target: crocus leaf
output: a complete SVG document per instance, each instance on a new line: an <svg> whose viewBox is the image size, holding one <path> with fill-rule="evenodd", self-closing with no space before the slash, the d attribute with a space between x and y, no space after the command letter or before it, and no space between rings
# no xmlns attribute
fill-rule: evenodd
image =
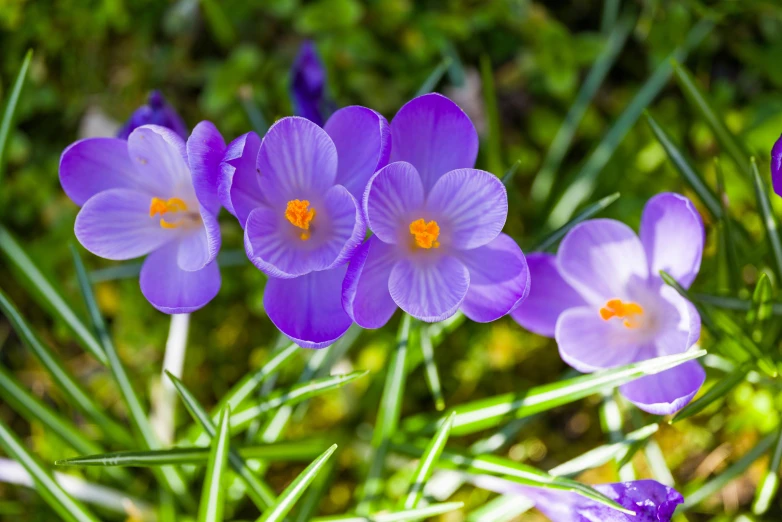
<svg viewBox="0 0 782 522"><path fill-rule="evenodd" d="M455 414L453 411L441 425L425 449L418 466L412 478L411 484L407 494L402 503L403 509L412 509L416 507L423 497L424 487L431 476L435 465L447 442L453 423Z"/></svg>
<svg viewBox="0 0 782 522"><path fill-rule="evenodd" d="M425 376L427 384L434 398L435 406L438 411L444 410L445 406L439 375L434 358L434 353L430 329L430 325L422 325L419 330L419 345L425 368Z"/></svg>
<svg viewBox="0 0 782 522"><path fill-rule="evenodd" d="M501 147L501 134L499 114L492 67L490 59L488 55L482 55L480 61L480 67L482 86L488 131L487 144L487 162L489 171L498 174L503 171L503 165Z"/></svg>
<svg viewBox="0 0 782 522"><path fill-rule="evenodd" d="M782 427L779 427L774 452L768 469L756 490L755 497L753 503L752 510L755 515L763 515L769 508L779 488L779 475L780 461L782 461Z"/></svg>
<svg viewBox="0 0 782 522"><path fill-rule="evenodd" d="M782 276L782 241L780 238L779 224L770 204L768 187L762 179L758 170L754 156L751 160L751 173L759 210L773 256L775 269L778 276Z"/></svg>
<svg viewBox="0 0 782 522"><path fill-rule="evenodd" d="M26 54L18 73L12 89L8 98L2 118L0 122L0 186L2 183L2 179L5 168L5 153L14 118L18 104L33 55L32 48Z"/></svg>
<svg viewBox="0 0 782 522"><path fill-rule="evenodd" d="M221 412L218 422L217 433L212 442L209 454L207 467L198 514L198 522L222 522L225 500L225 488L223 483L230 444L230 431L229 427L230 405Z"/></svg>
<svg viewBox="0 0 782 522"><path fill-rule="evenodd" d="M440 81L451 65L452 59L449 57L444 57L440 62L427 77L419 88L414 97L417 97L432 92Z"/></svg>
<svg viewBox="0 0 782 522"><path fill-rule="evenodd" d="M697 399L687 405L674 416L670 422L673 423L692 416L698 413L714 402L724 397L736 386L745 380L748 372L748 368L741 366L719 380L707 391Z"/></svg>
<svg viewBox="0 0 782 522"><path fill-rule="evenodd" d="M720 241L721 250L723 251L728 271L728 282L731 293L735 293L742 285L740 265L736 245L735 231L733 219L730 217L728 209L728 198L725 189L724 173L719 158L714 158L715 169L717 182L717 195L722 211L722 218L719 223Z"/></svg>
<svg viewBox="0 0 782 522"><path fill-rule="evenodd" d="M425 507L389 513L380 513L369 516L351 515L343 515L313 518L312 522L406 522L423 520L460 509L465 505L461 502L447 502L449 503L433 504Z"/></svg>
<svg viewBox="0 0 782 522"><path fill-rule="evenodd" d="M593 217L613 203L621 196L618 192L605 197L594 203L588 206L562 226L539 240L531 250L537 252L547 251L556 245L567 233L571 229L578 224Z"/></svg>

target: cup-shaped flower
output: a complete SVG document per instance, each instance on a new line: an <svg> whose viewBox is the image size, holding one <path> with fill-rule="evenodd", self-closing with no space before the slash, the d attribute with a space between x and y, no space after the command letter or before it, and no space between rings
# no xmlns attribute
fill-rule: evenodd
<svg viewBox="0 0 782 522"><path fill-rule="evenodd" d="M127 121L120 129L117 134L118 138L127 140L132 132L137 128L146 125L157 125L171 129L185 141L188 137L188 129L181 117L177 112L165 99L159 91L155 90L149 94L147 103L135 110Z"/></svg>
<svg viewBox="0 0 782 522"><path fill-rule="evenodd" d="M473 481L477 487L503 494L522 496L534 503L537 509L553 522L670 522L677 505L683 503L683 496L674 489L653 480L640 480L621 483L614 483L594 485L595 489L627 509L633 511L636 515L629 515L571 491L557 490L527 486L493 476L476 476Z"/></svg>
<svg viewBox="0 0 782 522"><path fill-rule="evenodd" d="M356 323L365 328L379 328L387 322L398 307L420 320L431 322L443 320L461 309L469 319L480 322L493 321L506 314L523 301L529 291L530 281L526 260L521 250L511 238L501 232L507 217L508 203L505 187L495 175L473 168L478 150L478 136L468 116L449 99L439 94L429 94L414 99L401 108L391 123L392 147L390 164L375 174L368 184L363 200L364 212L373 236L363 244L351 261L343 288L343 305Z"/></svg>
<svg viewBox="0 0 782 522"><path fill-rule="evenodd" d="M294 114L308 119L321 126L325 120L325 114L328 103L325 92L327 73L312 41L307 40L302 43L298 54L291 70L291 95L294 107Z"/></svg>
<svg viewBox="0 0 782 522"><path fill-rule="evenodd" d="M116 138L90 138L75 142L63 152L60 163L60 182L66 193L81 209L76 219L75 234L82 245L93 254L112 260L125 260L149 254L142 267L140 281L142 293L153 306L166 313L188 313L203 307L217 294L222 280L215 258L222 242L217 217L220 207L217 189L218 168L225 149L223 138L211 122L199 123L186 142L170 129L154 125L146 125L133 130L127 141Z"/></svg>
<svg viewBox="0 0 782 522"><path fill-rule="evenodd" d="M664 192L650 199L643 212L639 238L629 227L617 221L606 219L590 220L574 227L563 239L557 254L533 254L527 258L535 284L528 299L512 313L514 319L529 330L556 339L562 359L580 372L591 372L657 357L685 352L698 341L700 333L700 317L693 305L672 288L665 285L659 274L663 269L688 289L700 269L704 237L703 223L693 204L684 196ZM621 387L624 396L643 410L662 415L676 412L689 402L703 383L705 374L698 362L691 361L663 372L638 379Z"/></svg>
<svg viewBox="0 0 782 522"><path fill-rule="evenodd" d="M236 217L245 229L245 249L252 263L270 277L264 293L264 306L271 321L287 336L303 347L318 348L328 345L345 333L352 323L341 302L341 288L349 259L365 237L366 227L358 200L372 174L387 163L390 147L388 124L382 116L365 107L348 107L335 112L323 128L302 117L287 117L276 122L261 141L255 133L244 134L229 144L222 165L219 193L224 206Z"/></svg>

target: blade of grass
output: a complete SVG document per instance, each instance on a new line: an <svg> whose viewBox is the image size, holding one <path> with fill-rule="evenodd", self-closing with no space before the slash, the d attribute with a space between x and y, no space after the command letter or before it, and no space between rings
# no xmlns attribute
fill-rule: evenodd
<svg viewBox="0 0 782 522"><path fill-rule="evenodd" d="M528 511L534 507L534 503L526 498L516 495L505 494L498 496L469 513L465 522L510 522L517 519L522 514Z"/></svg>
<svg viewBox="0 0 782 522"><path fill-rule="evenodd" d="M406 363L411 322L411 316L404 314L398 331L396 343L392 350L375 428L372 439L372 456L370 460L370 468L364 486L363 494L356 511L361 515L367 515L372 512L383 486L382 477L391 437L397 432L406 380Z"/></svg>
<svg viewBox="0 0 782 522"><path fill-rule="evenodd" d="M778 431L774 452L768 469L756 490L755 497L753 503L752 510L755 515L763 515L767 511L779 488L779 475L780 461L782 461L782 426Z"/></svg>
<svg viewBox="0 0 782 522"><path fill-rule="evenodd" d="M569 184L549 214L547 225L553 228L558 227L565 223L579 205L591 195L595 187L597 178L629 131L633 127L643 111L656 97L669 80L673 69L671 59L683 60L692 48L696 47L712 30L714 23L707 19L702 19L689 31L683 43L674 50L668 58L663 60L604 136L604 138L592 152L580 170Z"/></svg>
<svg viewBox="0 0 782 522"><path fill-rule="evenodd" d="M258 517L257 522L281 522L299 499L307 488L323 469L325 465L337 448L337 444L334 444L300 473L297 477L283 492L272 507L259 518Z"/></svg>
<svg viewBox="0 0 782 522"><path fill-rule="evenodd" d="M419 88L414 97L417 97L432 92L440 81L451 65L452 59L446 55L427 77Z"/></svg>
<svg viewBox="0 0 782 522"><path fill-rule="evenodd" d="M435 504L424 507L411 510L401 511L390 513L380 513L369 516L351 515L343 515L313 518L312 522L404 522L422 520L440 515L460 509L464 506L463 502L451 502L447 503Z"/></svg>
<svg viewBox="0 0 782 522"><path fill-rule="evenodd" d="M293 522L309 522L317 512L321 502L329 487L336 467L336 462L330 459L321 473L316 478L308 489L302 500L297 503L297 511Z"/></svg>
<svg viewBox="0 0 782 522"><path fill-rule="evenodd" d="M66 493L34 455L28 452L22 443L4 422L0 419L0 446L7 455L17 461L33 478L36 489L45 502L64 520L70 522L99 522L97 518L84 506Z"/></svg>
<svg viewBox="0 0 782 522"><path fill-rule="evenodd" d="M230 405L224 409L219 417L216 437L213 438L209 454L207 467L198 514L198 522L222 522L225 500L225 489L223 482L230 444L230 431L229 427Z"/></svg>
<svg viewBox="0 0 782 522"><path fill-rule="evenodd" d="M251 85L246 85L239 88L238 94L238 98L244 110L252 129L262 138L268 130L269 125L267 120L257 103L253 95L253 90Z"/></svg>
<svg viewBox="0 0 782 522"><path fill-rule="evenodd" d="M542 238L531 250L537 252L543 252L548 250L555 246L567 233L571 229L578 224L593 217L616 201L621 195L617 192L603 198L584 209L574 217L561 227Z"/></svg>
<svg viewBox="0 0 782 522"><path fill-rule="evenodd" d="M516 160L506 171L504 175L502 176L501 181L505 187L509 187L511 184L513 179L521 164L521 160Z"/></svg>
<svg viewBox="0 0 782 522"><path fill-rule="evenodd" d="M745 380L748 372L748 367L742 366L721 378L706 392L696 400L690 403L677 413L669 422L674 423L692 416L700 412L714 402L726 396L733 388Z"/></svg>
<svg viewBox="0 0 782 522"><path fill-rule="evenodd" d="M97 339L36 266L19 244L4 227L0 226L0 248L11 262L21 273L23 277L21 281L42 306L64 321L73 332L83 348L104 365L108 365L108 360Z"/></svg>
<svg viewBox="0 0 782 522"><path fill-rule="evenodd" d="M417 468L414 474L407 494L402 503L401 507L408 510L417 507L423 497L424 490L424 486L431 476L435 465L447 442L453 423L455 413L452 412L438 430L424 451Z"/></svg>
<svg viewBox="0 0 782 522"><path fill-rule="evenodd" d="M26 53L7 101L0 126L0 185L2 185L2 180L5 168L5 153L15 114L27 75L28 70L33 56L33 52L31 48Z"/></svg>
<svg viewBox="0 0 782 522"><path fill-rule="evenodd" d="M493 75L492 65L489 56L485 54L480 57L480 68L482 87L488 132L487 142L487 163L489 171L498 174L504 170L503 165L501 147L501 136L500 121Z"/></svg>
<svg viewBox="0 0 782 522"><path fill-rule="evenodd" d="M440 411L444 410L445 406L441 385L437 368L434 358L433 346L430 331L429 325L422 325L419 330L420 333L419 342L420 349L425 367L425 375L426 381L434 399L436 409Z"/></svg>
<svg viewBox="0 0 782 522"><path fill-rule="evenodd" d="M720 241L724 245L725 257L729 275L729 287L732 293L736 293L742 285L742 275L735 242L733 221L730 217L728 209L728 198L725 189L724 173L719 159L715 157L714 159L717 184L717 196L722 210L721 233Z"/></svg>
<svg viewBox="0 0 782 522"><path fill-rule="evenodd" d="M768 189L761 177L754 157L750 159L751 165L751 173L758 205L758 209L762 219L766 233L772 252L775 263L774 267L778 276L782 276L782 242L779 235L779 226L775 215L772 210L768 194Z"/></svg>

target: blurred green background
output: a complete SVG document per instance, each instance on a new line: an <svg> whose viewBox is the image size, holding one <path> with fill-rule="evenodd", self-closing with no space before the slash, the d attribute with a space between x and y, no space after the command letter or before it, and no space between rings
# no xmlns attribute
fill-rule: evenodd
<svg viewBox="0 0 782 522"><path fill-rule="evenodd" d="M63 148L82 136L109 131L143 103L150 89L160 89L191 127L202 119L212 120L229 140L252 128L245 107L257 107L268 121L290 114L289 69L303 40L313 39L328 71L328 92L339 105L366 105L391 118L447 56L449 68L435 88L456 100L471 115L483 139L478 166L499 175L519 162L509 190L511 207L506 230L529 248L550 229L551 199L533 196L532 186L548 149L589 70L621 17L633 18L632 31L585 114L561 166L554 173L553 197L563 192L640 90L700 21L712 20L713 26L683 60L729 129L741 138L767 178L770 147L782 131L782 6L771 0L702 1L618 0L527 1L279 0L82 1L0 0L0 99L5 100L27 49L35 51L7 155L8 165L0 186L0 218L77 310L83 312L69 250L77 209L58 184L58 160ZM184 380L204 404L213 405L243 374L264 362L279 338L262 308L264 277L247 262L223 268L223 289L213 302L193 315ZM507 318L488 325L464 323L435 350L448 406L556 380L567 371L553 342L528 333ZM656 438L679 485L706 480L730 465L779 424L782 398L768 389L744 382L722 401L686 422L662 426ZM731 210L749 232L752 247L742 252L740 296L748 297L768 252L750 181L720 148L714 135L672 78L647 108L710 184L715 185L714 157L722 157ZM681 191L703 206L682 180L642 117L627 124L627 133L597 175L586 203L618 191L622 196L602 214L637 226L644 201L661 190ZM134 278L104 281L95 286L100 304L137 389L147 395L157 386L169 320L146 303ZM534 418L501 453L545 470L605 442L598 415L598 396ZM77 348L65 326L53 321L19 284L10 264L0 257L0 287L13 298L41 336L57 348L69 367L113 414L125 415L107 371ZM365 432L374 420L383 379L360 379L353 388L319 398L287 432L291 436L316 433L327 437ZM41 398L63 412L72 411L4 320L0 317L0 361ZM765 458L686 515L689 521L727 521L746 511L767 462ZM360 456L349 447L341 454L336 478L320 509L324 514L345 512L366 470ZM388 329L363 332L344 363L379 374L392 347L398 315ZM0 483L0 519L45 521L54 516L33 492ZM0 404L0 414L47 461L74 455L61 442ZM704 211L708 233L707 256L694 290L715 294L727 290L713 225ZM436 411L420 367L408 381L402 415ZM223 212L223 249L231 251L243 246L240 227ZM279 492L301 468L278 466L267 477ZM465 486L454 496L472 508L486 501L491 495ZM616 481L616 466L606 465L581 477L586 482ZM152 475L140 469L129 490L148 496ZM303 353L299 365L281 374L279 382L294 382L306 359ZM391 496L403 494L406 481L390 479L386 485ZM117 266L83 253L91 270ZM777 500L763 520L782 520L782 508ZM636 459L639 475L651 476L641 457ZM518 520L539 521L541 516L529 512ZM464 520L456 513L441 517L448 522ZM476 438L460 438L453 442L466 446ZM778 216L782 205L773 197Z"/></svg>

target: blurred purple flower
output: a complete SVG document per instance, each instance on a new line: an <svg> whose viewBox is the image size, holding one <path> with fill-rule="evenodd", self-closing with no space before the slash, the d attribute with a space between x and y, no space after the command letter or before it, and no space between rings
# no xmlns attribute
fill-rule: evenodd
<svg viewBox="0 0 782 522"><path fill-rule="evenodd" d="M269 318L287 336L303 347L320 348L330 344L346 332L353 322L341 305L341 291L347 261L365 237L366 227L358 200L372 174L387 164L390 147L388 123L382 116L367 108L354 106L336 111L323 128L302 117L286 117L275 123L262 140L253 132L241 136L229 144L222 162L219 194L223 204L238 220L245 229L245 247L248 256L256 267L270 276L264 294L264 305Z"/></svg>
<svg viewBox="0 0 782 522"><path fill-rule="evenodd" d="M140 283L142 293L153 306L166 313L187 313L203 307L217 294L221 283L220 273L215 258L220 248L221 238L217 217L220 208L217 187L220 164L225 148L223 138L212 123L205 121L197 125L187 142L170 129L155 125L146 125L133 130L127 141L116 138L89 138L75 142L62 153L60 164L60 181L65 192L81 209L76 219L75 232L80 243L93 254L111 260L125 260L149 254L141 268Z"/></svg>
<svg viewBox="0 0 782 522"><path fill-rule="evenodd" d="M351 261L343 288L343 305L356 323L365 328L379 328L389 320L398 306L420 320L431 322L443 320L461 309L467 317L478 322L493 321L508 313L527 296L530 280L526 260L521 250L511 238L501 232L506 220L508 205L505 187L495 175L473 168L478 150L478 136L468 116L449 99L439 94L427 94L411 101L401 108L391 123L392 145L391 164L376 173L370 181L363 198L364 212L373 235L360 247Z"/></svg>
<svg viewBox="0 0 782 522"><path fill-rule="evenodd" d="M309 119L321 127L325 119L325 114L328 103L325 96L326 76L326 71L318 55L313 42L307 40L301 44L300 49L291 71L291 94L294 106L294 114Z"/></svg>
<svg viewBox="0 0 782 522"><path fill-rule="evenodd" d="M683 503L683 496L674 489L653 480L641 480L629 482L594 485L595 489L626 508L635 512L634 516L623 513L573 492L526 486L507 480L491 476L478 476L473 479L476 486L499 493L524 496L535 504L536 508L553 522L670 522L677 505Z"/></svg>
<svg viewBox="0 0 782 522"><path fill-rule="evenodd" d="M183 139L187 140L189 132L187 127L182 119L173 107L169 104L158 90L153 90L149 96L147 104L142 106L135 110L128 120L119 130L117 136L118 138L127 140L130 135L136 128L149 124L162 126L172 130Z"/></svg>
<svg viewBox="0 0 782 522"><path fill-rule="evenodd" d="M782 136L780 136L774 144L771 153L771 172L772 184L774 191L777 195L782 196Z"/></svg>
<svg viewBox="0 0 782 522"><path fill-rule="evenodd" d="M700 334L700 317L693 305L662 280L659 274L664 269L685 288L689 287L699 272L704 240L704 228L700 215L688 199L678 194L662 193L649 200L643 213L639 238L627 225L611 219L594 219L576 226L565 236L556 255L541 253L528 256L530 272L535 284L527 300L512 313L513 318L524 327L540 335L555 337L562 357L569 365L582 372L590 372L686 351L698 341ZM623 395L643 410L660 415L675 413L689 402L703 383L706 374L698 362L690 361L663 372L638 379L620 387Z"/></svg>

